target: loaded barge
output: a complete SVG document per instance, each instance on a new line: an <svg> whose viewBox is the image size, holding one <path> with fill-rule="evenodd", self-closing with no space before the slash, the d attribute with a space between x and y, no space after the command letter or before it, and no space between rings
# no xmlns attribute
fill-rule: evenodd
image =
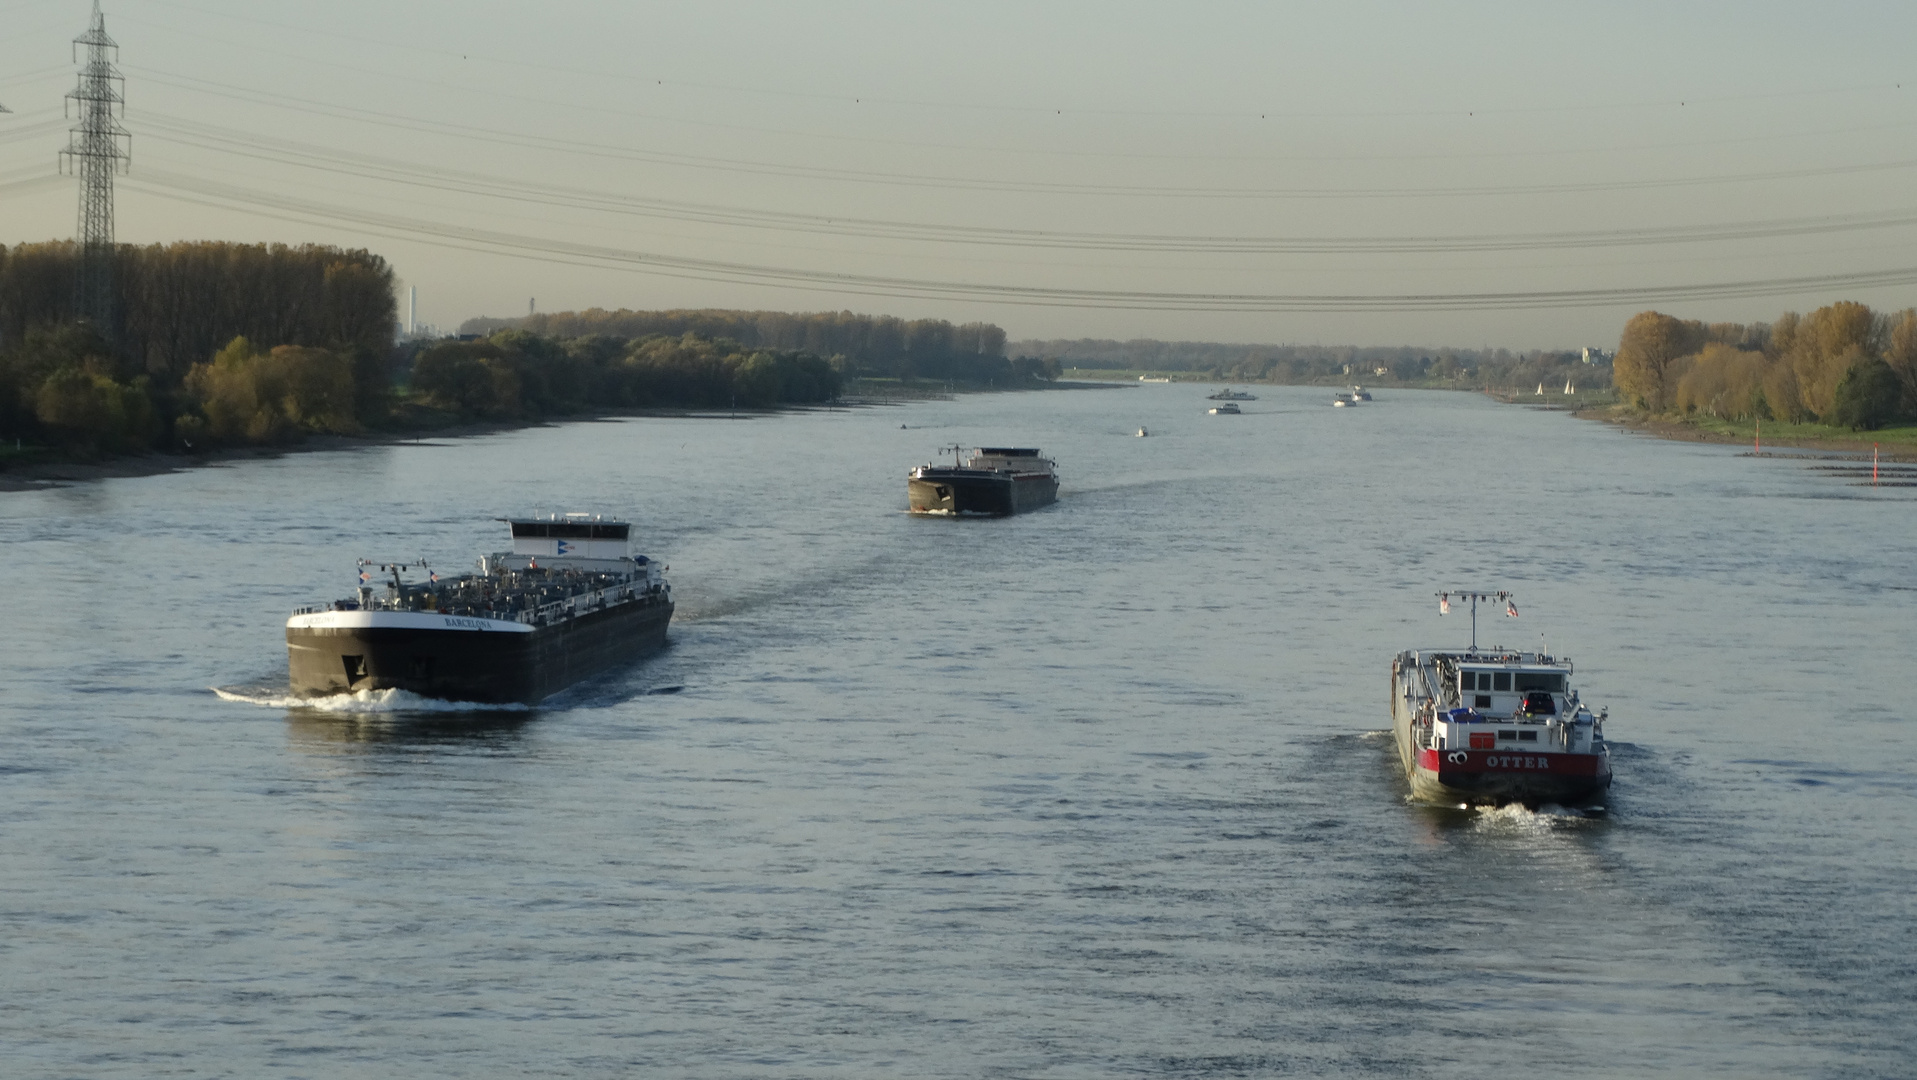
<svg viewBox="0 0 1917 1080"><path fill-rule="evenodd" d="M1455 596L1473 604L1473 634L1470 648L1407 650L1393 659L1391 674L1391 703L1395 741L1415 799L1447 805L1591 805L1603 798L1613 779L1603 728L1607 711L1593 712L1569 685L1573 669L1569 658L1500 648L1479 650L1476 644L1476 604L1481 600L1504 603L1508 615L1517 614L1509 593L1440 593L1441 613Z"/></svg>
<svg viewBox="0 0 1917 1080"><path fill-rule="evenodd" d="M1007 516L1055 503L1059 486L1054 461L1039 456L1035 448L979 447L961 464L962 446L946 448L955 458L953 466L927 464L913 469L908 476L908 504L912 514L936 516Z"/></svg>
<svg viewBox="0 0 1917 1080"><path fill-rule="evenodd" d="M663 646L674 604L660 564L630 551L630 523L581 514L508 520L513 550L482 556L475 573L441 579L423 559L405 563L359 559L360 583L355 596L326 606L297 608L286 625L291 691L302 698L391 688L447 700L533 704L578 681L629 662Z"/></svg>

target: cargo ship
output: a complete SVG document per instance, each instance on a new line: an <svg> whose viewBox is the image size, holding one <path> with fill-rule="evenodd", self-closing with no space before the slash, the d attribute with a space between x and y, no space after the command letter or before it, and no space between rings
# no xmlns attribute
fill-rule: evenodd
<svg viewBox="0 0 1917 1080"><path fill-rule="evenodd" d="M1569 685L1574 668L1569 659L1538 652L1476 647L1476 605L1481 601L1503 604L1507 615L1517 614L1510 593L1439 593L1440 612L1448 612L1453 597L1472 606L1472 642L1469 647L1408 650L1392 659L1391 704L1395 740L1415 800L1456 806L1504 804L1590 806L1602 800L1613 779L1604 732L1607 711L1593 712Z"/></svg>
<svg viewBox="0 0 1917 1080"><path fill-rule="evenodd" d="M584 514L506 519L513 549L480 557L477 572L442 578L423 560L404 562L360 559L357 595L324 606L297 608L285 624L291 691L298 697L319 697L369 690L405 690L427 697L457 701L534 704L576 682L630 662L663 646L674 604L660 563L631 552L631 523Z"/></svg>
<svg viewBox="0 0 1917 1080"><path fill-rule="evenodd" d="M980 447L972 451L970 457L961 461L962 446L945 448L955 456L953 466L927 464L913 469L908 476L908 503L911 514L934 516L1004 516L1032 510L1055 502L1059 485L1053 461L1040 456L1037 448Z"/></svg>

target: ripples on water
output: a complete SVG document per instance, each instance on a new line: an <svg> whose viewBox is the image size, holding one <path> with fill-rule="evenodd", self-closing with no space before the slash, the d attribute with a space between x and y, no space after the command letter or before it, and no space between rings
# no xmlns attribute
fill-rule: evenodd
<svg viewBox="0 0 1917 1080"><path fill-rule="evenodd" d="M1235 419L1204 416L1202 389L1160 387L1000 396L736 422L647 420L548 427L445 444L289 457L0 498L9 577L0 787L7 800L0 1021L9 1075L1089 1076L1905 1075L1912 1052L1913 860L1909 701L1913 493L1852 487L1794 461L1738 458L1737 449L1666 443L1463 395L1388 392L1360 409L1328 409L1325 390L1271 389ZM280 625L290 607L348 593L358 555L458 562L497 545L495 515L532 509L630 512L680 594L670 650L531 710L474 711L401 698L288 703ZM1586 699L1611 708L1618 780L1607 815L1409 805L1385 727L1388 658L1402 647L1460 641L1463 620L1436 618L1429 594L1465 585L1515 589L1525 618L1485 620L1483 638L1572 655ZM1065 483L1057 507L1003 522L919 521L900 514L906 469L950 443L1035 443L1058 458Z"/></svg>

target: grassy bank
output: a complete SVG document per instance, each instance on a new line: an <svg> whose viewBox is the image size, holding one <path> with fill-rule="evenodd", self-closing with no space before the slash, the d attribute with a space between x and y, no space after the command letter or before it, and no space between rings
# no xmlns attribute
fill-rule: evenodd
<svg viewBox="0 0 1917 1080"><path fill-rule="evenodd" d="M1867 454L1877 447L1885 461L1917 461L1917 423L1904 423L1872 431L1858 431L1815 422L1751 421L1726 420L1710 417L1681 417L1649 415L1628 406L1616 405L1578 410L1577 416L1614 424L1663 439L1750 445L1760 445L1764 449L1797 448Z"/></svg>

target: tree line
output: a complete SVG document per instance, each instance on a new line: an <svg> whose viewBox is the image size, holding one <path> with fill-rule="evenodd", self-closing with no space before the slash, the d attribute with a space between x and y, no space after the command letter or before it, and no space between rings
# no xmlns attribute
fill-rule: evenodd
<svg viewBox="0 0 1917 1080"><path fill-rule="evenodd" d="M603 408L691 407L695 408L762 407L831 401L840 394L841 374L826 360L809 352L752 348L735 341L687 332L677 336L655 335L631 339L601 333L564 339L509 328L477 340L448 340L426 345L411 359L408 388L417 403L467 417L502 419L565 415Z"/></svg>
<svg viewBox="0 0 1917 1080"><path fill-rule="evenodd" d="M1629 403L1644 411L1737 420L1815 421L1856 430L1875 429L1901 417L1917 417L1917 308L1883 314L1857 302L1841 301L1802 315L1788 311L1770 324L1704 323L1646 310L1630 319L1623 330L1615 363L1617 388Z"/></svg>
<svg viewBox="0 0 1917 1080"><path fill-rule="evenodd" d="M910 320L845 311L809 313L727 310L610 311L598 308L575 312L543 313L515 319L483 318L468 320L461 328L462 334L482 334L513 328L560 339L606 336L628 339L693 336L734 341L746 348L808 354L828 358L846 376L1011 385L1057 374L1035 358L1006 358L1006 333L996 325L980 322L958 324L936 319Z"/></svg>
<svg viewBox="0 0 1917 1080"><path fill-rule="evenodd" d="M0 438L94 452L129 452L214 436L269 441L297 430L355 430L384 406L396 312L392 270L371 252L330 247L199 242L117 247L113 264L116 303L109 326L86 325L75 308L78 249L70 241L0 247Z"/></svg>
<svg viewBox="0 0 1917 1080"><path fill-rule="evenodd" d="M1061 365L1092 369L1186 372L1216 381L1291 384L1363 383L1383 379L1405 384L1424 384L1476 389L1514 389L1538 383L1558 385L1571 380L1582 390L1606 389L1612 384L1609 362L1585 363L1583 351L1433 348L1412 346L1345 346L1242 344L1141 339L1055 339L1012 342L1011 349L1043 356Z"/></svg>
<svg viewBox="0 0 1917 1080"><path fill-rule="evenodd" d="M377 254L327 247L197 242L117 249L115 268L117 306L111 326L88 325L74 311L77 251L70 242L0 248L0 439L87 455L284 443L312 433L348 434L469 419L526 420L618 407L757 407L833 400L839 395L846 363L809 350L743 342L713 332L741 324L714 316L668 333L543 334L513 327L482 338L396 344L397 314L393 272ZM998 328L938 326L847 316L847 326L864 320L870 341L896 340L913 363L959 357L964 349L1003 348ZM801 337L802 316L782 328L771 313L760 313L754 337ZM644 328L644 322L607 322L616 329Z"/></svg>

